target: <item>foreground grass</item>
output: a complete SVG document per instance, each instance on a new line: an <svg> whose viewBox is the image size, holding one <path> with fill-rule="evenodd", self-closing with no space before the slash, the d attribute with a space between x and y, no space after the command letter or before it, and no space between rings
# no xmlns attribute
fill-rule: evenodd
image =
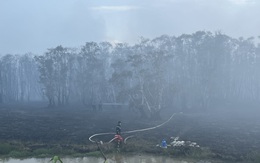
<svg viewBox="0 0 260 163"><path fill-rule="evenodd" d="M89 156L94 157L103 157L95 144L85 146L76 144L72 145L64 145L56 144L52 145L44 144L38 144L15 142L0 142L0 158L29 158L27 157L46 158L51 157L54 155L64 156L79 157ZM132 141L126 145L123 145L120 152L123 154L143 154L162 155L170 157L178 158L195 159L215 159L222 160L226 162L237 162L260 163L260 152L258 151L252 152L242 158L237 159L232 156L216 154L211 151L207 148L182 147L171 147L164 149L157 147L152 143L148 141L144 140L137 141ZM115 146L112 144L107 144L102 146L102 151L109 155L115 152Z"/></svg>
<svg viewBox="0 0 260 163"><path fill-rule="evenodd" d="M39 158L52 157L53 155L57 155L77 157L85 156L90 150L90 148L88 149L84 149L83 146L77 145L71 145L63 146L55 144L54 145L42 144L29 144L25 143L25 144L18 142L1 142L0 145L0 157L5 158L11 157L14 158L21 158L34 157Z"/></svg>

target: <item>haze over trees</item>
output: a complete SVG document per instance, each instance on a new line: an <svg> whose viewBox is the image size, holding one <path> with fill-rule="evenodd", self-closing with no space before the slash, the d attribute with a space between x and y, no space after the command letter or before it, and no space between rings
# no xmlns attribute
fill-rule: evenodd
<svg viewBox="0 0 260 163"><path fill-rule="evenodd" d="M156 119L162 109L169 109L179 111L192 112L196 112L208 110L214 110L231 106L236 107L239 101L248 104L259 104L260 98L260 44L256 45L253 38L244 39L242 38L236 39L220 33L215 33L199 31L193 34L184 34L178 37L165 35L152 39L147 39L141 38L139 42L133 45L129 45L125 43L112 44L108 42L88 42L79 49L60 46L49 49L42 55L35 55L31 54L17 55L8 54L0 57L0 104L21 103L29 103L35 101L47 101L50 107L54 107L71 106L80 104L85 107L89 107L104 103L125 104L131 109L138 111L139 115Z"/></svg>

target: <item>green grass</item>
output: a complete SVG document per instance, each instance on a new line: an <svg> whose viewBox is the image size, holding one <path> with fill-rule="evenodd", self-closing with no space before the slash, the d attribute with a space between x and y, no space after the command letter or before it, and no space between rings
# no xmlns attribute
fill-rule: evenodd
<svg viewBox="0 0 260 163"><path fill-rule="evenodd" d="M7 143L0 143L0 155L6 155L10 153L14 148L14 147Z"/></svg>
<svg viewBox="0 0 260 163"><path fill-rule="evenodd" d="M92 151L94 152L90 152L86 154L86 156L99 157L101 157L102 156L100 152L101 151Z"/></svg>
<svg viewBox="0 0 260 163"><path fill-rule="evenodd" d="M80 157L88 156L95 157L103 157L95 144L83 145L78 145L74 144L64 146L57 144L49 145L43 144L39 145L31 143L23 144L19 142L0 142L0 157L3 158L10 158L8 157L17 158L35 157L42 158L50 158L55 155L63 156ZM230 155L217 154L213 153L210 149L206 148L184 147L169 147L166 149L160 148L150 141L142 139L138 139L138 141L134 140L129 141L127 144L123 144L121 150L120 154L138 154L143 153L155 155L163 155L169 157L179 158L196 159L216 159L230 161L238 159ZM260 151L255 151L250 153L246 156L240 156L241 160L250 163L260 163ZM108 155L116 151L116 146L112 143L110 144L101 146L102 151L107 155Z"/></svg>
<svg viewBox="0 0 260 163"><path fill-rule="evenodd" d="M19 158L26 157L30 155L28 151L26 150L25 149L23 145L21 143L17 142L0 142L0 156L3 157L8 157Z"/></svg>
<svg viewBox="0 0 260 163"><path fill-rule="evenodd" d="M29 152L25 151L18 151L15 150L11 151L8 155L9 157L16 158L23 158L27 157L31 155Z"/></svg>

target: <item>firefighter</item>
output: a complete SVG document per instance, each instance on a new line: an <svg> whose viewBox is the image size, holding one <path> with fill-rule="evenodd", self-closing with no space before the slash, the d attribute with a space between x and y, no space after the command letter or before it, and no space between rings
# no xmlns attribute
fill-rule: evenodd
<svg viewBox="0 0 260 163"><path fill-rule="evenodd" d="M122 141L123 143L123 139L121 135L121 121L118 121L118 123L116 127L116 131L115 140L117 140L117 149L119 152L120 148L120 145Z"/></svg>

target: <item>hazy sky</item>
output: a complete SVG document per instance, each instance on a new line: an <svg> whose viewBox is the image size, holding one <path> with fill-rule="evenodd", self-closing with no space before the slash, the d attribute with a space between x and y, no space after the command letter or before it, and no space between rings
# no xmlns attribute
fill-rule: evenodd
<svg viewBox="0 0 260 163"><path fill-rule="evenodd" d="M89 41L95 41L128 42L130 43L137 42L139 37L153 38L165 34L178 36L184 33L190 34L200 30L213 31L221 31L225 34L237 38L241 36L245 37L256 36L260 36L260 0L0 0L0 54L5 54L9 53L14 54L18 53L23 54L29 52L40 54L44 53L47 48L52 48L61 45L68 47L78 47Z"/></svg>

